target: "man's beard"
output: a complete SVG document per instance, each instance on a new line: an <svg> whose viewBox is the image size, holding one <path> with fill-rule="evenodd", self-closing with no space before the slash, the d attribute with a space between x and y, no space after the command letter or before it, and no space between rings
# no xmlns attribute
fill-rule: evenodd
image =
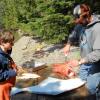
<svg viewBox="0 0 100 100"><path fill-rule="evenodd" d="M85 18L84 20L81 24L84 26L87 26L88 24L88 22Z"/></svg>

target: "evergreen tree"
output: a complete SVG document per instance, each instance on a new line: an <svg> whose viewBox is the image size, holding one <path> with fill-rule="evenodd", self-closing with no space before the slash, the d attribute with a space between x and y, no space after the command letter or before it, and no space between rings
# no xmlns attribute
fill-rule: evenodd
<svg viewBox="0 0 100 100"><path fill-rule="evenodd" d="M10 29L8 28L13 29L17 27L17 23L18 19L17 21L17 15L16 11L15 4L14 0L3 0L4 2L4 10L3 14L4 12L3 19L3 23L5 27L5 28Z"/></svg>
<svg viewBox="0 0 100 100"><path fill-rule="evenodd" d="M59 0L38 0L36 1L37 6L36 8L39 13L40 11L40 18L37 18L35 23L34 24L33 28L34 32L37 35L41 37L42 37L42 39L49 41L53 43L57 43L63 40L65 40L65 37L67 37L69 33L69 30L72 25L72 18L71 14L72 8L74 1L75 0L69 1L71 0L61 0L63 1Z"/></svg>
<svg viewBox="0 0 100 100"><path fill-rule="evenodd" d="M83 0L0 0L0 27L2 26L6 28L7 29L16 29L16 28L21 30L26 33L30 33L32 35L38 36L44 40L48 41L52 43L56 43L60 42L64 40L68 37L68 34L70 34L70 30L73 26L73 22L72 24L73 18L72 13L74 5L79 4L84 2L90 5L93 10L91 11L98 13L100 13L99 8L100 8L100 4L99 0L89 0L91 1ZM94 3L91 3L92 2Z"/></svg>

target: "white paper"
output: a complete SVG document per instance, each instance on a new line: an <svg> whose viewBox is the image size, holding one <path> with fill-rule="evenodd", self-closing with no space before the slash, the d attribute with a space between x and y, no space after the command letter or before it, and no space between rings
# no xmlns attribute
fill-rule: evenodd
<svg viewBox="0 0 100 100"><path fill-rule="evenodd" d="M17 76L17 79L35 79L41 77L39 75L32 73L24 73L20 76Z"/></svg>
<svg viewBox="0 0 100 100"><path fill-rule="evenodd" d="M22 89L22 91L27 91L31 93L44 94L56 95L62 93L66 91L69 91L79 87L85 84L85 81L80 80L82 79L77 78L65 80L55 78L49 77L43 81L39 84L38 85L25 88Z"/></svg>
<svg viewBox="0 0 100 100"><path fill-rule="evenodd" d="M15 95L16 94L24 91L25 90L15 87L13 87L11 91L11 95Z"/></svg>
<svg viewBox="0 0 100 100"><path fill-rule="evenodd" d="M47 63L38 62L34 62L34 67L37 67L45 65Z"/></svg>
<svg viewBox="0 0 100 100"><path fill-rule="evenodd" d="M78 78L65 80L55 78L49 77L47 79L42 82L38 85L37 86L33 86L25 88L23 89L26 91L33 92L31 93L44 94L56 95L62 93L63 93L63 92L72 90L81 86L84 84L85 84L85 82Z"/></svg>

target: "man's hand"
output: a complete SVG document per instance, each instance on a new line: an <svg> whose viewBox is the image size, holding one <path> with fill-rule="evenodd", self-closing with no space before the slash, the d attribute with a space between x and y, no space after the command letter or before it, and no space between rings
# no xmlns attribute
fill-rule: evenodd
<svg viewBox="0 0 100 100"><path fill-rule="evenodd" d="M70 60L69 62L68 60L68 65L71 67L75 67L79 66L79 61L77 60Z"/></svg>
<svg viewBox="0 0 100 100"><path fill-rule="evenodd" d="M66 44L66 45L63 49L64 54L67 55L68 55L70 51L70 46L71 48L70 44Z"/></svg>
<svg viewBox="0 0 100 100"><path fill-rule="evenodd" d="M82 64L89 63L83 58L79 59L81 60L72 60L68 61L68 65L71 67L76 67Z"/></svg>
<svg viewBox="0 0 100 100"><path fill-rule="evenodd" d="M53 71L54 73L58 73L64 76L65 77L71 78L76 75L72 68L67 65L69 64L65 63L60 63L62 64L54 64L53 67Z"/></svg>

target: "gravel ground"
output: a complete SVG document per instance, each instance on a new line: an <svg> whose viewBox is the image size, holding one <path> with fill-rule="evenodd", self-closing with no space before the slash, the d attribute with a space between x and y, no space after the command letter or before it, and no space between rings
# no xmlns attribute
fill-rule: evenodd
<svg viewBox="0 0 100 100"><path fill-rule="evenodd" d="M22 66L33 66L34 62L46 63L48 65L55 63L61 63L66 61L66 59L80 58L79 57L79 49L80 48L76 47L71 48L71 53L67 56L69 57L65 57L62 51L63 45L64 44L58 44L54 45L50 44L52 45L48 45L45 43L38 40L40 39L35 39L32 37L26 36L21 37L18 41L17 41L13 47L12 55L11 55L14 60L15 61L17 65Z"/></svg>

